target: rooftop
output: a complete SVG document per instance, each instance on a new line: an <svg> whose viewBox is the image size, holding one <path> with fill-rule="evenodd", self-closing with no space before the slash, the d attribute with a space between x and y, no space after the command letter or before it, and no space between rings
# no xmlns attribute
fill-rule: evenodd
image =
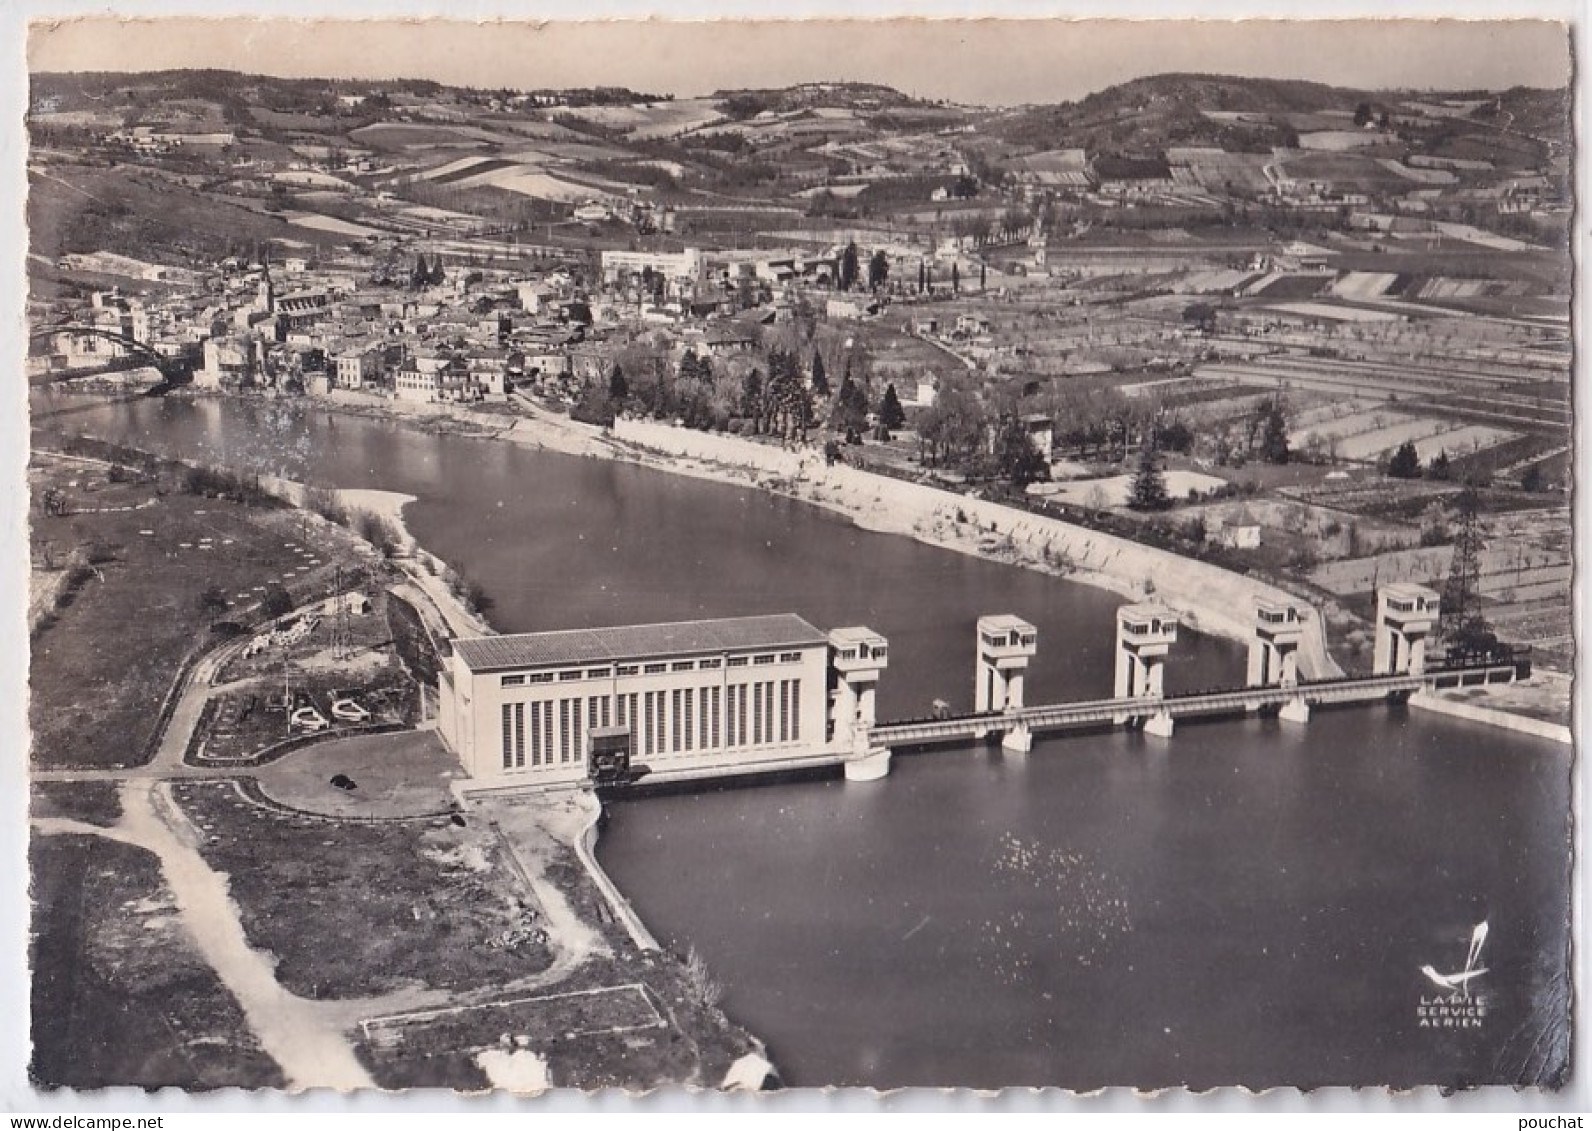
<svg viewBox="0 0 1592 1131"><path fill-rule="evenodd" d="M873 630L864 626L849 626L832 630L829 635L829 641L837 647L862 643L884 642L884 637Z"/></svg>
<svg viewBox="0 0 1592 1131"><path fill-rule="evenodd" d="M1035 626L1019 617L1007 614L981 616L978 621L978 627L980 631L1003 631L1007 630L1030 631L1036 631Z"/></svg>
<svg viewBox="0 0 1592 1131"><path fill-rule="evenodd" d="M771 647L825 645L828 638L801 617L789 613L736 618L455 639L452 646L472 672L637 658L721 652Z"/></svg>

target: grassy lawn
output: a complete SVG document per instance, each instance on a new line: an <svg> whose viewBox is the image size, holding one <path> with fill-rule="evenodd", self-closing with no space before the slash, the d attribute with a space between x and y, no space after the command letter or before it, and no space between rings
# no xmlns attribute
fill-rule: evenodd
<svg viewBox="0 0 1592 1131"><path fill-rule="evenodd" d="M30 845L33 903L32 944L32 1080L40 1087L96 1088L112 1085L196 1089L281 1087L285 1083L276 1064L255 1044L239 1005L194 950L175 913L155 856L136 848L86 836L39 836Z"/></svg>
<svg viewBox="0 0 1592 1131"><path fill-rule="evenodd" d="M448 812L455 804L448 784L463 774L456 760L443 746L435 731L402 731L327 740L290 754L260 769L256 778L265 796L293 808L335 816L368 817L417 816ZM346 790L330 785L330 779L338 773L349 777L358 788Z"/></svg>
<svg viewBox="0 0 1592 1131"><path fill-rule="evenodd" d="M444 819L431 822L337 824L273 812L242 800L230 782L179 784L175 792L184 809L207 836L201 850L210 865L227 874L251 944L277 956L277 978L293 993L320 1000L377 994L413 985L464 991L494 986L544 970L552 959L546 945L531 939L514 946L499 945L505 931L535 925L540 915L533 894L519 885L494 834L478 821L461 828Z"/></svg>
<svg viewBox="0 0 1592 1131"><path fill-rule="evenodd" d="M122 814L117 782L109 781L41 781L30 784L30 815L36 817L69 819L103 827L115 826Z"/></svg>
<svg viewBox="0 0 1592 1131"><path fill-rule="evenodd" d="M31 663L34 764L42 768L130 766L146 761L160 708L187 654L212 638L210 624L252 615L267 585L278 582L302 597L325 593L336 556L352 559L354 538L342 531L326 532L314 550L304 548L304 525L296 512L177 493L158 494L155 484L106 486L102 470L38 468L30 476L35 497L49 486L64 491L68 514L35 519L32 531L36 562L46 542L51 564L63 569L75 553L94 546L99 560L49 626L34 634ZM200 595L214 587L227 607L201 607ZM130 511L98 508L133 506Z"/></svg>

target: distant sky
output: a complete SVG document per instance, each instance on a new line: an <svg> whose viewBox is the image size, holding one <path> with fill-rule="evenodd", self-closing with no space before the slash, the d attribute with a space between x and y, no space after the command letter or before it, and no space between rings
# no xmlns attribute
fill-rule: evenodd
<svg viewBox="0 0 1592 1131"><path fill-rule="evenodd" d="M452 23L435 20L320 22L246 18L133 20L91 17L32 26L28 47L30 71L152 70L208 66L293 77L370 78L418 77L461 86L522 88L615 85L684 97L732 87L783 86L803 81L864 80L881 82L917 96L991 105L1070 100L1139 75L1181 71L1308 79L1359 88L1501 88L1514 85L1559 86L1569 81L1569 41L1564 24L1541 20L1479 22L1402 20L1197 22L1175 21L990 19L976 20L636 22Z"/></svg>

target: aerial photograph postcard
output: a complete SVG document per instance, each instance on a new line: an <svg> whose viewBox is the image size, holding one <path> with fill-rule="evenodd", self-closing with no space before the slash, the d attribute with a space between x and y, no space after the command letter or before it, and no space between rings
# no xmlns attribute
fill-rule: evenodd
<svg viewBox="0 0 1592 1131"><path fill-rule="evenodd" d="M1545 1103L1573 1082L1572 30L1552 20L1276 22L985 20L477 23L97 16L29 26L25 116L25 335L27 603L26 871L26 1079L38 1098L117 1088L439 1091L904 1089L1513 1089Z"/></svg>

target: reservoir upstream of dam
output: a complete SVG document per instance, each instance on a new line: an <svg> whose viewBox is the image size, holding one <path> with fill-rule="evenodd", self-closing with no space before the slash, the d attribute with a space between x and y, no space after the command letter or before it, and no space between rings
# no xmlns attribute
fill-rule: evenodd
<svg viewBox="0 0 1592 1131"><path fill-rule="evenodd" d="M1304 727L1262 717L1181 724L1170 741L1121 730L1039 738L1027 756L984 745L901 755L879 783L816 778L638 796L611 803L598 851L602 863L665 945L698 951L724 988L723 1009L761 1037L787 1085L1171 1087L1515 1082L1556 1061L1568 1039L1570 747L1404 707L1319 709ZM404 515L415 538L487 590L493 625L508 632L781 612L797 612L822 629L865 623L891 641L878 701L881 720L928 714L934 698L971 708L976 617L1015 612L1039 628L1029 703L1108 696L1116 595L858 527L808 504L596 458L578 458L277 401L163 398L97 404L70 394L35 394L34 406L74 407L38 421L39 434L81 432L160 453L338 487L381 488L417 496ZM1241 646L1184 632L1167 668L1172 691L1243 683ZM1422 970L1459 971L1477 923L1490 924L1474 995L1452 1002Z"/></svg>

